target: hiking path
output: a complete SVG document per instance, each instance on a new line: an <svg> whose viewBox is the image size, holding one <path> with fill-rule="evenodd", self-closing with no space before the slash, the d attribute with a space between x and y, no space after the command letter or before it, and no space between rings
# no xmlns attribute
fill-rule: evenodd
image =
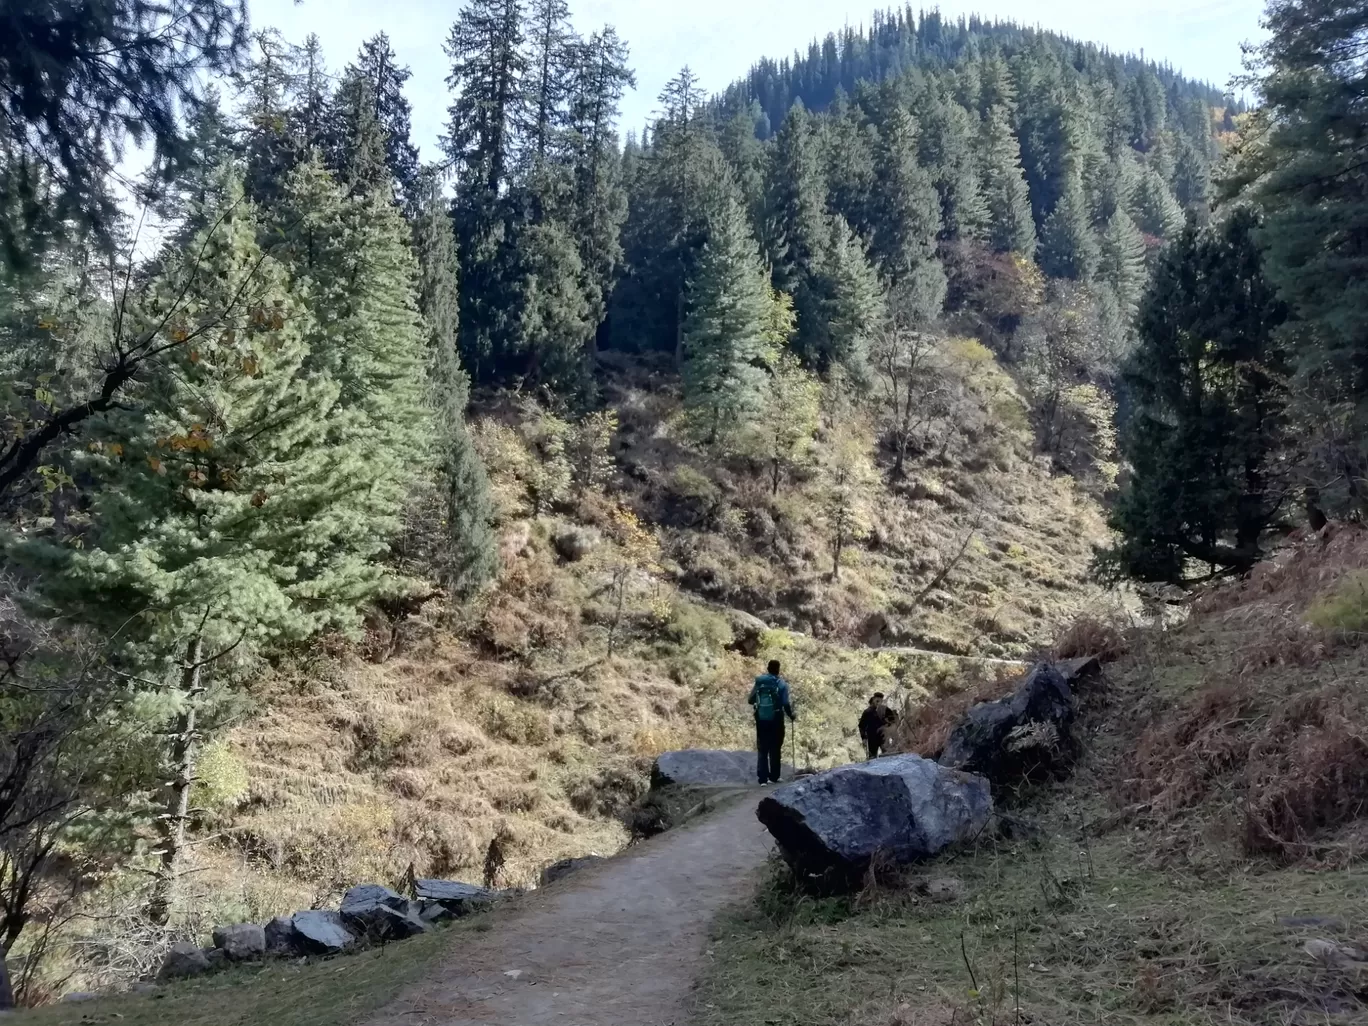
<svg viewBox="0 0 1368 1026"><path fill-rule="evenodd" d="M701 820L640 843L619 856L583 870L521 899L517 907L499 915L488 932L463 932L432 974L371 1020L370 1026L686 1026L692 986L703 966L710 923L719 911L749 894L770 850L768 836L754 815L760 792L756 789Z"/></svg>

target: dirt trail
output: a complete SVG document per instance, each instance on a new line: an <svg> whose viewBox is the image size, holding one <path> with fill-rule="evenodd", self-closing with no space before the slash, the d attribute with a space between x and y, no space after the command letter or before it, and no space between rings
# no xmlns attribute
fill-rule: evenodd
<svg viewBox="0 0 1368 1026"><path fill-rule="evenodd" d="M683 1026L687 1018L690 988L702 965L709 923L722 907L746 895L769 850L767 836L755 816L758 791L702 821L647 841L620 857L581 872L523 899L522 907L497 921L490 933L465 933L434 977L413 989L371 1022L373 1026Z"/></svg>

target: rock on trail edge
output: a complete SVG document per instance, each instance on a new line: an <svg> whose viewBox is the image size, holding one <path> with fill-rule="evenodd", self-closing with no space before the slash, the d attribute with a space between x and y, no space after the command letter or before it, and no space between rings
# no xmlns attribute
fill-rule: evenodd
<svg viewBox="0 0 1368 1026"><path fill-rule="evenodd" d="M768 836L756 817L758 790L706 819L653 838L612 859L527 896L487 933L462 933L435 972L371 1020L369 1026L680 1026L689 1019L691 987L702 969L710 921L725 907L748 896L771 848Z"/></svg>

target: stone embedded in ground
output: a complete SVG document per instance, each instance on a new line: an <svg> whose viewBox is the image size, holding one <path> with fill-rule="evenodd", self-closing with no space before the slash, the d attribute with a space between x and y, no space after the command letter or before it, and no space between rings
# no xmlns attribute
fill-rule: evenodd
<svg viewBox="0 0 1368 1026"><path fill-rule="evenodd" d="M264 925L265 954L275 957L292 957L299 953L296 943L296 931L291 916L277 916Z"/></svg>
<svg viewBox="0 0 1368 1026"><path fill-rule="evenodd" d="M429 925L410 913L409 900L382 885L368 884L353 887L345 894L339 910L341 917L350 927L373 941L384 942L404 939L426 932Z"/></svg>
<svg viewBox="0 0 1368 1026"><path fill-rule="evenodd" d="M202 949L211 970L216 972L225 969L229 966L230 961L226 953L222 949L210 946Z"/></svg>
<svg viewBox="0 0 1368 1026"><path fill-rule="evenodd" d="M917 893L934 902L943 903L951 903L963 900L967 893L967 889L962 880L952 877L938 877L919 882L916 888Z"/></svg>
<svg viewBox="0 0 1368 1026"><path fill-rule="evenodd" d="M245 961L260 957L266 952L266 940L264 928L257 924L244 923L216 926L212 932L212 939L215 947L222 950L230 961Z"/></svg>
<svg viewBox="0 0 1368 1026"><path fill-rule="evenodd" d="M487 909L504 895L499 892L461 882L432 879L414 880L414 895L419 901L439 905L458 918Z"/></svg>
<svg viewBox="0 0 1368 1026"><path fill-rule="evenodd" d="M602 856L594 855L589 855L584 857L563 859L552 864L543 869L540 875L540 886L546 886L589 866L606 861Z"/></svg>
<svg viewBox="0 0 1368 1026"><path fill-rule="evenodd" d="M60 1000L64 1003L80 1003L99 999L100 995L92 992L71 992L62 996Z"/></svg>
<svg viewBox="0 0 1368 1026"><path fill-rule="evenodd" d="M728 751L691 749L664 753L655 760L652 771L652 787L657 788L670 785L699 786L734 786L755 784L757 779L757 757L754 751ZM783 778L791 778L794 773L793 766L785 764L781 767Z"/></svg>
<svg viewBox="0 0 1368 1026"><path fill-rule="evenodd" d="M972 706L953 730L939 759L942 765L988 777L995 784L1012 783L1039 772L1055 770L1067 764L1075 752L1071 731L1076 712L1073 692L1064 674L1055 665L1042 663L1032 669L1008 698Z"/></svg>
<svg viewBox="0 0 1368 1026"><path fill-rule="evenodd" d="M292 931L291 944L297 953L319 955L336 954L350 949L356 944L357 936L349 929L339 913L326 910L309 910L295 913L289 920Z"/></svg>
<svg viewBox="0 0 1368 1026"><path fill-rule="evenodd" d="M210 961L200 947L188 941L181 941L173 944L164 959L159 974L162 979L186 978L208 972L211 967Z"/></svg>
<svg viewBox="0 0 1368 1026"><path fill-rule="evenodd" d="M913 755L898 755L823 772L778 789L762 800L756 814L777 841L781 854L799 874L834 890L860 885L875 855L898 866L931 857L953 845L974 839L983 830L993 810L989 782L981 777L953 770Z"/></svg>
<svg viewBox="0 0 1368 1026"><path fill-rule="evenodd" d="M349 914L362 912L377 905L381 905L398 910L404 910L406 906L406 899L389 888L376 884L362 884L351 888L344 894L339 910L345 916Z"/></svg>

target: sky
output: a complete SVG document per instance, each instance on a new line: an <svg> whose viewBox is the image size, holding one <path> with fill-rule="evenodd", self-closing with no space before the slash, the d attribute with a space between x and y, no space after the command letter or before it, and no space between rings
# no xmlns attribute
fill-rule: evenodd
<svg viewBox="0 0 1368 1026"><path fill-rule="evenodd" d="M847 24L866 25L873 9L892 5L881 0L569 0L574 24L583 35L610 23L629 44L639 87L624 100L623 129L641 126L657 107L656 99L666 82L688 64L708 91L720 91L762 57L780 58ZM1185 74L1224 86L1241 71L1242 43L1259 40L1263 0L943 0L938 3L914 1L915 8L938 6L946 18L975 13L987 18L1010 19L1173 64ZM447 60L441 46L463 0L249 0L253 28L275 27L291 42L299 42L311 31L320 37L330 68L339 69L351 60L363 40L383 30L388 34L399 59L413 70L406 92L413 106L413 135L427 161L433 158L445 116Z"/></svg>

